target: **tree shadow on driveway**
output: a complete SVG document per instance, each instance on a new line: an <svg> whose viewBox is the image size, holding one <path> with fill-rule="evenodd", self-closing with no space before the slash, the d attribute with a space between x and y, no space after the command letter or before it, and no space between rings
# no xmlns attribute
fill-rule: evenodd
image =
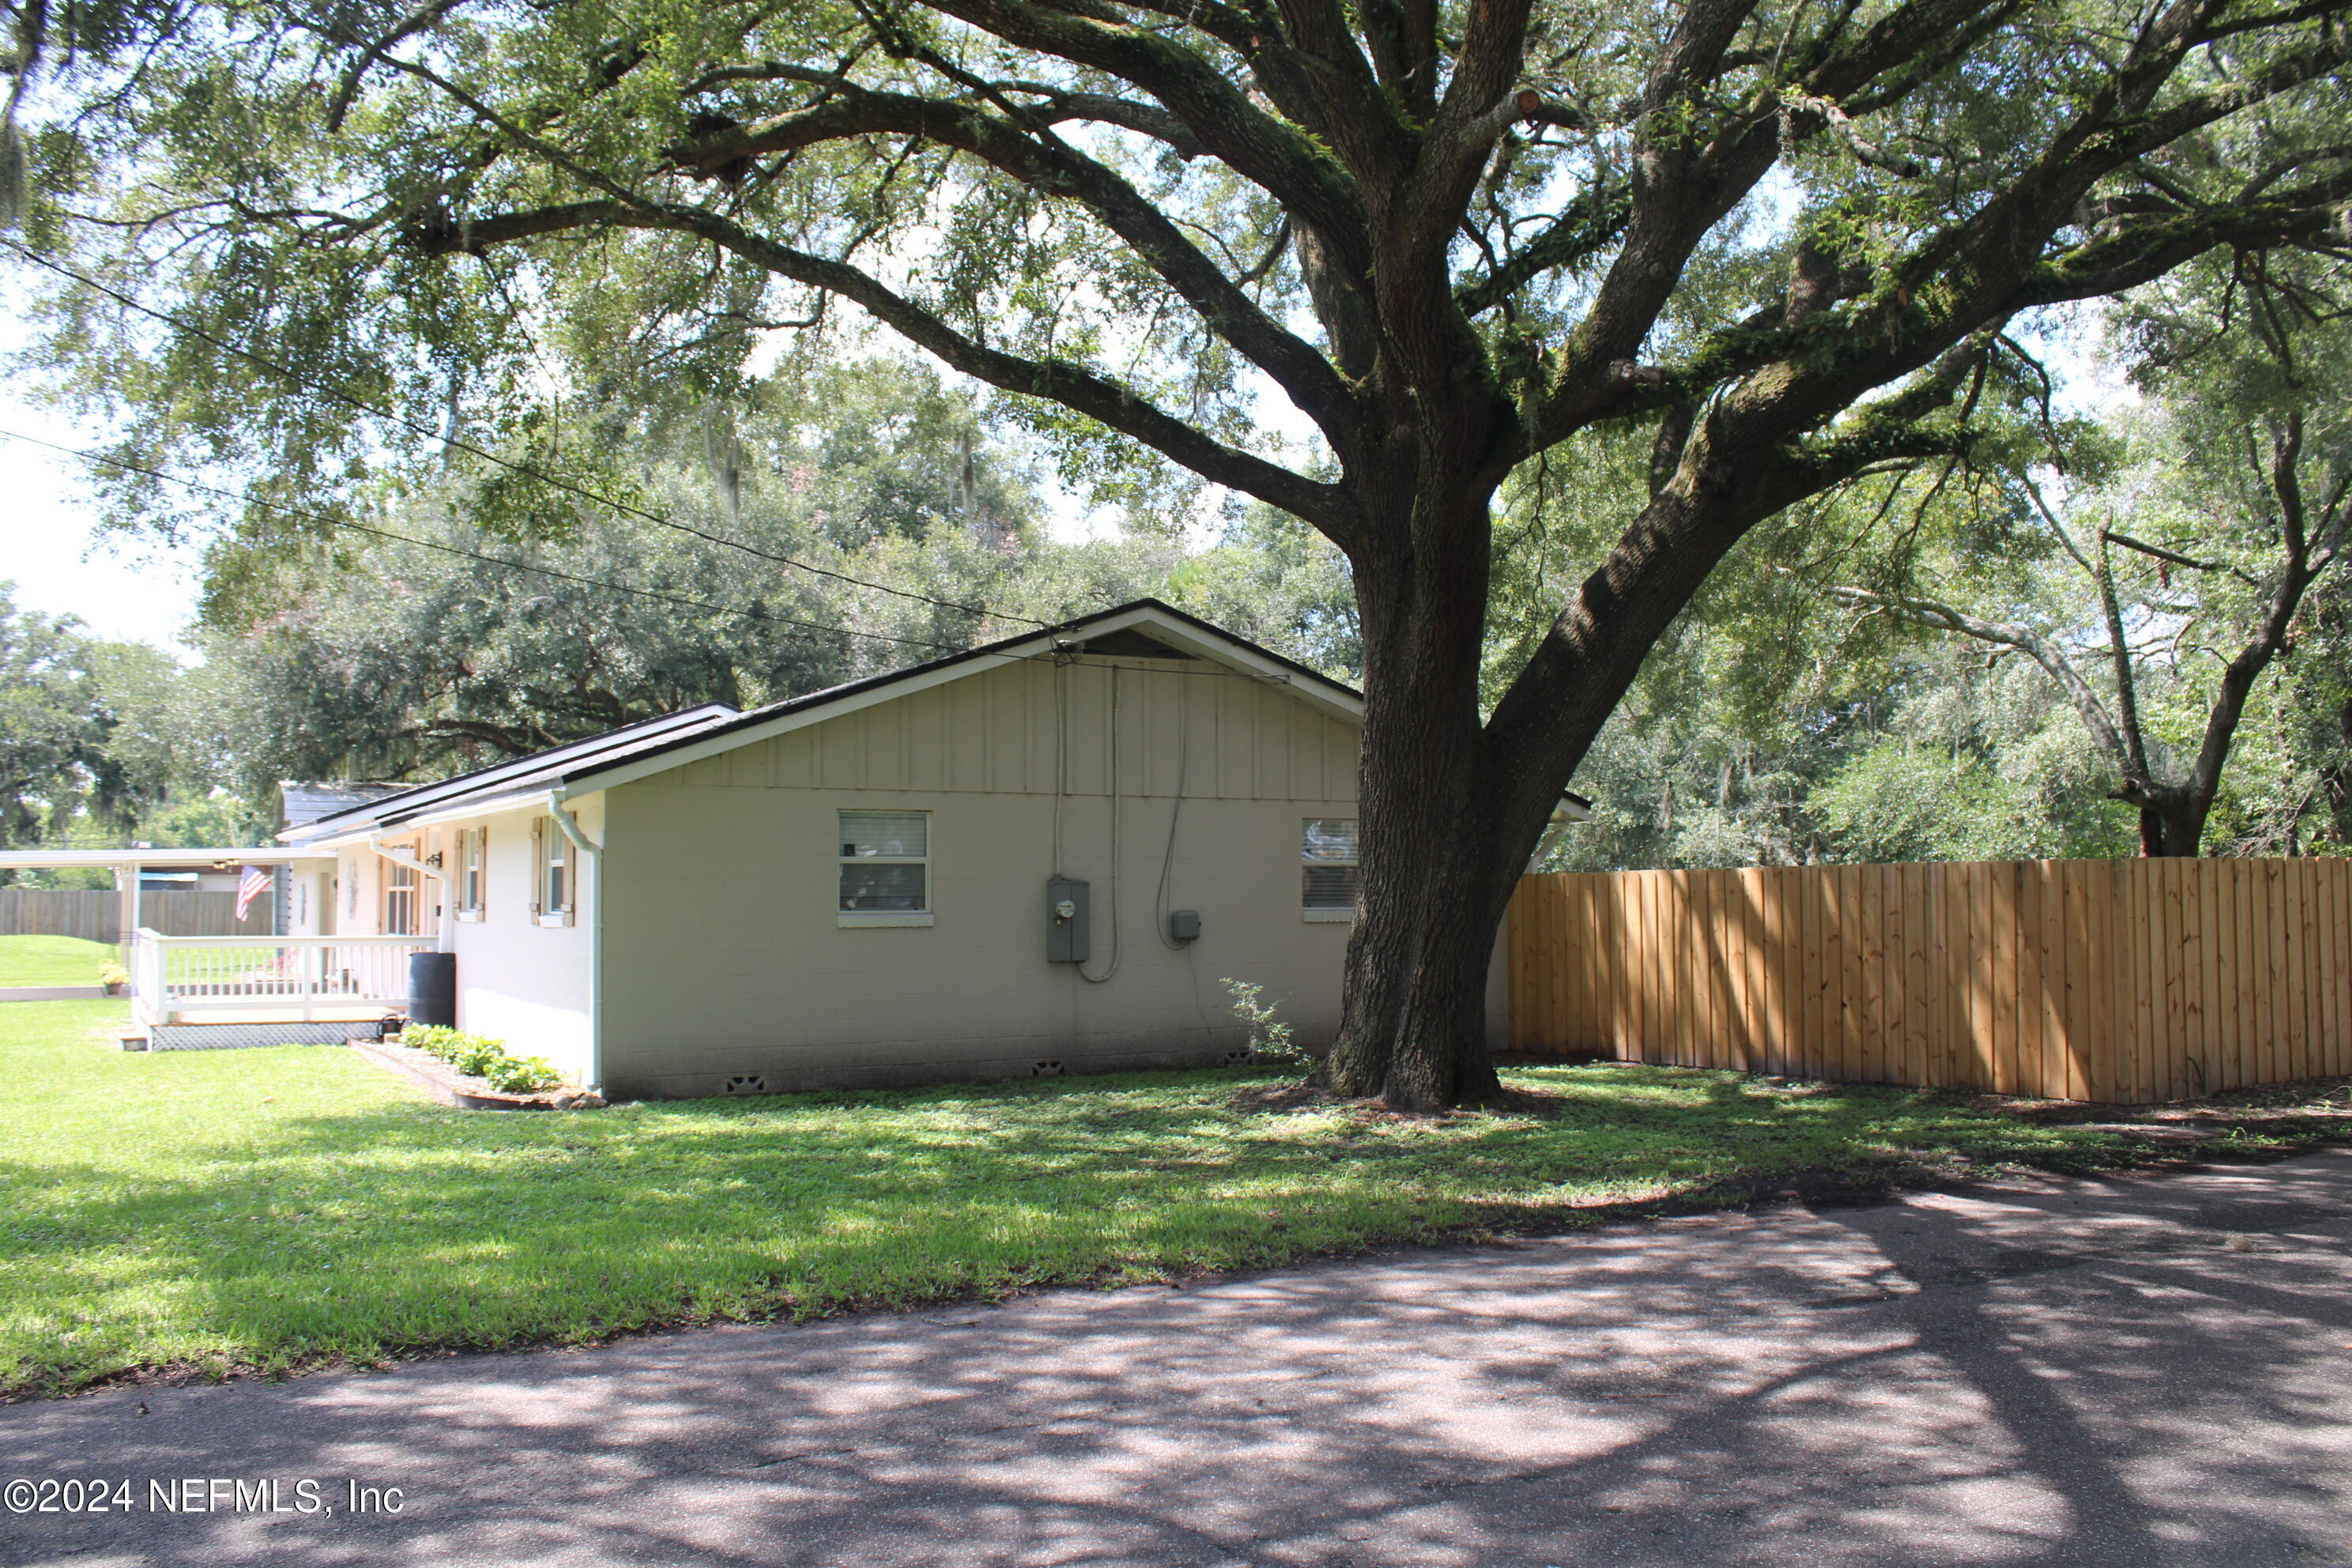
<svg viewBox="0 0 2352 1568"><path fill-rule="evenodd" d="M2352 1154L2324 1153L2265 1167L1977 1188L1860 1208L1702 1216L1486 1247L1389 1253L1172 1289L1048 1293L1008 1305L668 1334L594 1351L461 1358L283 1384L135 1391L0 1410L5 1474L309 1478L405 1489L401 1514L0 1516L0 1558L28 1563L86 1553L158 1564L247 1563L1378 1564L1789 1563L2264 1564L2350 1557Z"/></svg>

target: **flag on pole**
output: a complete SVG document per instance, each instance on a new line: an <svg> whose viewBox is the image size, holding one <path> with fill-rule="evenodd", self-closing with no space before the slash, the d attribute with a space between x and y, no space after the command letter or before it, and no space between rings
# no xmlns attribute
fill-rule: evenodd
<svg viewBox="0 0 2352 1568"><path fill-rule="evenodd" d="M241 922L246 919L248 909L254 900L272 886L275 878L271 869L248 864L244 868L237 889L237 898L235 909L235 919Z"/></svg>

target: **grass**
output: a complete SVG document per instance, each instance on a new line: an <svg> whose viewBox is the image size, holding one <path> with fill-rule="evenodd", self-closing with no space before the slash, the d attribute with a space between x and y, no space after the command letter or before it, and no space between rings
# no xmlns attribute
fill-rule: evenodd
<svg viewBox="0 0 2352 1568"><path fill-rule="evenodd" d="M0 987L99 984L100 966L118 961L119 950L110 944L64 936L35 935L0 936Z"/></svg>
<svg viewBox="0 0 2352 1568"><path fill-rule="evenodd" d="M2084 1168L2141 1157L2113 1130L2011 1117L1953 1097L1859 1088L1777 1087L1720 1072L1602 1067L1517 1069L1508 1076L1537 1110L1408 1121L1322 1104L1285 1110L1248 1103L1265 1076L1236 1071L651 1104L583 1112L502 1115L446 1110L341 1047L124 1055L110 1046L121 1005L78 1002L0 1005L0 1394L55 1393L126 1373L268 1372L447 1347L582 1341L670 1322L789 1316L1010 1291L1055 1281L1118 1284L1408 1239L1582 1223L1626 1203L1726 1204L1804 1172L1866 1181L1907 1161Z"/></svg>

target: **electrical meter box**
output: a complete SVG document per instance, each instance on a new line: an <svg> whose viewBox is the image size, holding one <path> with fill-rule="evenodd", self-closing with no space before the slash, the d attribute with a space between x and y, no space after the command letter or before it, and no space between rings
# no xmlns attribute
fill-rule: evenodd
<svg viewBox="0 0 2352 1568"><path fill-rule="evenodd" d="M1049 879L1047 889L1047 956L1050 962L1083 963L1089 960L1089 884L1083 880L1057 877Z"/></svg>
<svg viewBox="0 0 2352 1568"><path fill-rule="evenodd" d="M1170 912L1168 918L1170 940L1188 943L1200 938L1202 929L1201 917L1196 910L1177 910Z"/></svg>

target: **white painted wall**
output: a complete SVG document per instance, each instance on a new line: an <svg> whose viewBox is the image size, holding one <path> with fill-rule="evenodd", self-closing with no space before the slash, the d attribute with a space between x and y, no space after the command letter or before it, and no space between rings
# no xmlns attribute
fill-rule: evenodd
<svg viewBox="0 0 2352 1568"><path fill-rule="evenodd" d="M388 847L411 849L422 859L439 853L443 875L455 875L457 830L486 828L486 896L482 920L456 920L454 893L443 880L427 875L420 882L427 933L440 929L432 912L437 905L448 929L447 948L457 955L457 1023L462 1029L502 1039L516 1055L543 1056L574 1079L586 1073L590 1050L590 963L593 881L583 885L572 925L541 927L530 913L536 863L531 834L534 811L521 810L442 825L385 840ZM384 860L363 844L341 849L334 869L332 920L323 933L375 934L381 930ZM602 835L603 799L593 797L576 805L576 815L592 841Z"/></svg>
<svg viewBox="0 0 2352 1568"><path fill-rule="evenodd" d="M589 1053L589 977L594 881L583 883L573 921L570 926L541 927L530 913L534 869L531 826L535 812L513 811L436 829L446 868L455 874L456 831L461 826L487 829L484 919L452 922L448 946L456 953L458 1027L505 1040L513 1054L544 1056L575 1080L586 1071ZM604 813L601 796L579 804L576 815L592 841L602 838Z"/></svg>

